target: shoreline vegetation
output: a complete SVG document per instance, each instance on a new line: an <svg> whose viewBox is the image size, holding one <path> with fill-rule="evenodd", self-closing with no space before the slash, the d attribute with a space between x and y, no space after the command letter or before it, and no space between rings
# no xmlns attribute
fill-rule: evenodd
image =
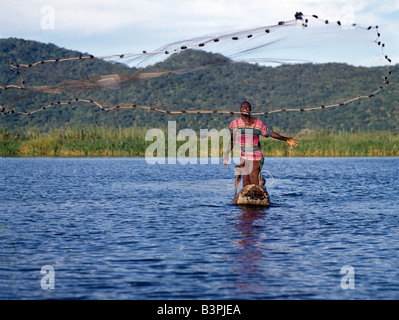
<svg viewBox="0 0 399 320"><path fill-rule="evenodd" d="M0 157L121 157L125 156L136 157L144 157L147 147L157 141L144 141L148 129L135 127L125 128L88 126L84 128L77 128L57 129L44 133L37 129L25 129L19 132L12 132L0 127ZM332 133L328 131L313 131L293 135L299 142L299 147L291 150L287 144L271 138L267 139L262 137L261 141L264 157L376 157L399 156L399 135L388 131L366 132L344 132ZM223 157L224 153L222 139L219 138L219 157ZM177 141L176 150L188 141L187 137L185 141ZM201 139L197 138L197 149L199 154ZM209 154L210 157L211 138L208 138ZM165 146L165 156L169 155ZM283 135L290 136L283 132L282 132Z"/></svg>

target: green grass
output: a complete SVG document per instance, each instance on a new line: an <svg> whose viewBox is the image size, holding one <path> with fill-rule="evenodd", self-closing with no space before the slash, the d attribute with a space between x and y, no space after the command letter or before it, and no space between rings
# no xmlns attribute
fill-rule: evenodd
<svg viewBox="0 0 399 320"><path fill-rule="evenodd" d="M117 128L93 127L83 129L79 128L69 128L65 130L56 130L46 133L42 133L38 130L34 129L23 132L11 134L5 130L0 130L0 156L57 156L61 157L80 156L143 156L148 143L145 140L145 131L134 127L125 129Z"/></svg>
<svg viewBox="0 0 399 320"><path fill-rule="evenodd" d="M86 128L71 128L54 130L50 132L42 133L37 129L30 129L19 132L10 132L0 127L0 156L22 156L26 157L47 156L61 157L92 156L144 156L147 147L154 142L145 140L147 129L134 127L126 128L111 128L91 126ZM352 156L399 156L399 136L388 132L362 132L358 133L342 132L335 134L324 131L301 135L293 136L299 143L299 147L295 149L290 149L287 143L270 138L262 138L262 148L266 157L281 156L313 156L317 157ZM221 144L219 150L219 156L224 156ZM186 142L177 142L177 150L180 146ZM209 142L209 151L210 155L210 139ZM167 145L165 151L167 157ZM197 151L199 149L199 140Z"/></svg>
<svg viewBox="0 0 399 320"><path fill-rule="evenodd" d="M335 134L321 131L294 137L299 143L299 147L296 149L287 148L286 144L282 144L278 141L270 139L262 144L265 156L315 156L319 157L354 156L399 156L399 135L395 135L389 132L360 132L356 133L346 132L342 132Z"/></svg>

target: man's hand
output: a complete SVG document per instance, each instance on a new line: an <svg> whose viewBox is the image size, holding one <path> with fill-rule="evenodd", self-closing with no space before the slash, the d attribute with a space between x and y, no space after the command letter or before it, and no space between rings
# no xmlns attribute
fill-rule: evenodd
<svg viewBox="0 0 399 320"><path fill-rule="evenodd" d="M298 142L296 141L291 137L287 139L286 141L290 146L292 150L293 147L297 148L298 146Z"/></svg>

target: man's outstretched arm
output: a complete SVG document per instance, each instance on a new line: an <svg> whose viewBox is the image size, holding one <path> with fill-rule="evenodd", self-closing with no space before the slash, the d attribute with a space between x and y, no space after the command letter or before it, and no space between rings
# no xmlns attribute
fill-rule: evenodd
<svg viewBox="0 0 399 320"><path fill-rule="evenodd" d="M296 141L291 137L287 138L287 137L282 136L279 134L273 131L273 133L271 135L272 138L279 140L285 141L289 144L291 148L296 147L294 148L298 147L298 142Z"/></svg>

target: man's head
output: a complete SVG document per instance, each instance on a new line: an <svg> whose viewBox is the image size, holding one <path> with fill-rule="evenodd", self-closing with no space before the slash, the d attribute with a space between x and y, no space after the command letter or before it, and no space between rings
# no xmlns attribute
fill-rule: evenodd
<svg viewBox="0 0 399 320"><path fill-rule="evenodd" d="M250 115L251 109L251 104L248 102L246 101L242 103L240 109L241 114L246 115Z"/></svg>

